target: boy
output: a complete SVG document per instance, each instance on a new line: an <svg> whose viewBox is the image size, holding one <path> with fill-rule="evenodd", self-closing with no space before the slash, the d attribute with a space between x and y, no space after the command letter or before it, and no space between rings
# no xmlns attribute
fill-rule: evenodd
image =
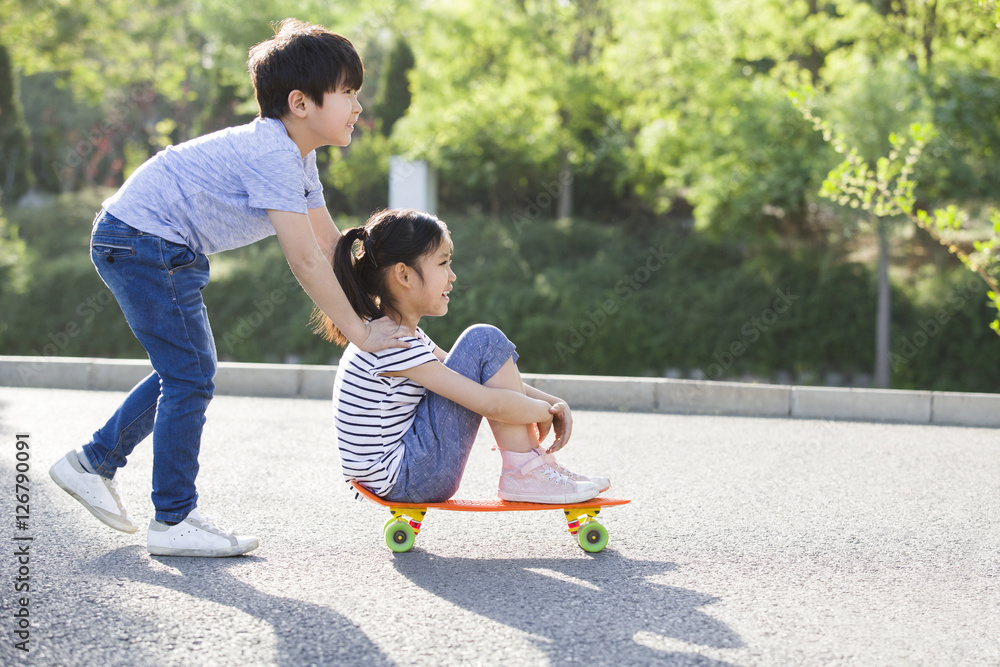
<svg viewBox="0 0 1000 667"><path fill-rule="evenodd" d="M353 312L330 266L339 232L325 206L314 150L323 145L347 146L361 109L356 96L365 74L359 55L348 40L321 27L286 18L273 38L250 49L248 66L260 112L253 123L216 132L163 150L136 170L117 193L105 201L94 225L91 250L96 269L119 303L131 329L146 350L155 371L132 389L118 410L81 450L71 451L49 469L53 480L108 526L130 533L137 531L118 494L115 475L137 443L153 433L152 499L156 512L148 527L147 546L152 555L233 556L257 548L258 539L224 530L198 511L195 485L201 436L217 364L216 350L201 292L209 280L208 254L243 246L275 233L293 273L318 308L367 351L408 346L398 339L409 334L387 319L366 323Z"/></svg>

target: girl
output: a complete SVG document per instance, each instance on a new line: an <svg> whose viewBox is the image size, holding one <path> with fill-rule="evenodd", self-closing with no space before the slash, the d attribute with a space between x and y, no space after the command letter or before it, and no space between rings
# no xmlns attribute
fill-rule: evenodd
<svg viewBox="0 0 1000 667"><path fill-rule="evenodd" d="M464 331L448 355L417 327L421 316L445 316L456 275L451 270L452 243L446 225L432 215L412 210L385 210L373 215L364 226L346 232L335 247L333 269L355 311L363 318L374 320L387 315L415 336L404 339L411 347L367 353L350 343L341 358L334 388L337 435L345 478L358 481L385 500L416 503L445 501L456 493L482 418L487 417L504 461L497 494L504 500L560 504L586 501L610 486L608 480L575 474L556 463L552 454L568 442L573 422L566 402L523 384L517 368L515 346L495 327L479 324ZM315 311L316 331L342 346L348 341L323 313ZM538 445L552 427L556 435L553 445L543 452Z"/></svg>

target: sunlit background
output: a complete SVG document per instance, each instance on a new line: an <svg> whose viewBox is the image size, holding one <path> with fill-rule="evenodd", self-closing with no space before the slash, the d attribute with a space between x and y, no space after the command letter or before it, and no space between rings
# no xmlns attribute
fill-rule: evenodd
<svg viewBox="0 0 1000 667"><path fill-rule="evenodd" d="M89 261L89 228L101 202L141 163L163 147L249 120L257 113L245 65L248 48L273 34L271 23L290 16L324 25L351 38L366 64L362 120L349 148L319 149L327 204L343 230L388 204L390 155L427 161L438 175L438 212L453 231L457 282L449 316L421 324L443 348L474 321L496 323L518 344L523 371L973 391L1000 391L1000 337L993 331L1000 219L994 212L1000 187L1000 33L997 3L972 0L656 0L560 0L296 2L0 0L0 352L7 354L143 358L142 351ZM277 242L272 239L212 258L213 281L205 293L221 360L335 364L340 351L309 332L310 303L291 277Z"/></svg>

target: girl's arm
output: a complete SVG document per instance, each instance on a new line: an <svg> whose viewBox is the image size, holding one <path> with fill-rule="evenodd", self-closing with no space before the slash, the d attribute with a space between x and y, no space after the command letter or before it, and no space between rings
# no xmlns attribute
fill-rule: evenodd
<svg viewBox="0 0 1000 667"><path fill-rule="evenodd" d="M316 238L312 222L305 214L268 209L268 214L293 274L314 303L328 316L347 338L363 350L371 352L394 347L408 347L407 343L398 339L412 334L388 318L383 318L367 324L354 312Z"/></svg>
<svg viewBox="0 0 1000 667"><path fill-rule="evenodd" d="M523 424L550 424L553 418L549 404L543 400L534 399L516 391L482 385L450 369L439 361L433 361L402 371L388 372L383 375L406 377L429 390L489 419L506 423Z"/></svg>
<svg viewBox="0 0 1000 667"><path fill-rule="evenodd" d="M566 402L559 398L548 394L525 383L523 386L526 394L530 397L540 400L544 400L551 405L554 405L559 402Z"/></svg>
<svg viewBox="0 0 1000 667"><path fill-rule="evenodd" d="M528 385L524 384L524 389L527 396L538 400L542 400L550 405L550 412L553 417L552 426L555 432L555 442L547 451L552 454L566 445L570 439L573 421L572 414L567 402ZM539 442L543 441L548 434L548 425L538 424L538 430Z"/></svg>

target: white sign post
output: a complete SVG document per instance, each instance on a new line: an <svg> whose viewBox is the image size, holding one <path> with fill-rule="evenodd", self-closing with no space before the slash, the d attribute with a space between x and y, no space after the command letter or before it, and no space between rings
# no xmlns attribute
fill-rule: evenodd
<svg viewBox="0 0 1000 667"><path fill-rule="evenodd" d="M437 216L437 204L438 192L437 175L427 162L422 160L410 161L400 156L390 156L389 183L389 208L409 208L424 211Z"/></svg>

